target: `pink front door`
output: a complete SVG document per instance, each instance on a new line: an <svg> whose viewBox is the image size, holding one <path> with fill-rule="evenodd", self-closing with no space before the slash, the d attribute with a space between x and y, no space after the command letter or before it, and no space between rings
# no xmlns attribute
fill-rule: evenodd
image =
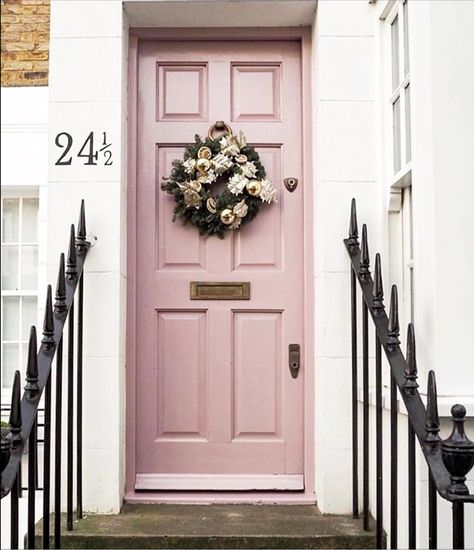
<svg viewBox="0 0 474 550"><path fill-rule="evenodd" d="M136 477L135 489L303 489L303 456L304 364L297 378L292 378L289 367L289 344L300 344L303 358L304 245L301 84L301 44L295 41L144 41L140 43L138 73L137 282ZM254 221L224 239L200 237L196 228L171 222L174 199L159 189L162 178L168 176L173 159L182 157L185 144L193 141L195 133L205 136L212 122L225 120L236 133L242 129L249 143L256 147L270 179L279 190L279 203L263 207ZM243 301L190 299L190 281L250 282L251 299ZM298 177L299 185L292 194L284 187L283 178Z"/></svg>

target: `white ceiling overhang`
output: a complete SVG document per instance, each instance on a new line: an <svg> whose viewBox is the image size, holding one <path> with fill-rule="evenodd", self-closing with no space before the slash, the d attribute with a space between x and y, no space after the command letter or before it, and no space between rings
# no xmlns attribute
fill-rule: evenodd
<svg viewBox="0 0 474 550"><path fill-rule="evenodd" d="M318 0L169 0L125 0L123 4L129 20L130 27L267 27L282 26L286 27L303 26L310 26L313 22Z"/></svg>

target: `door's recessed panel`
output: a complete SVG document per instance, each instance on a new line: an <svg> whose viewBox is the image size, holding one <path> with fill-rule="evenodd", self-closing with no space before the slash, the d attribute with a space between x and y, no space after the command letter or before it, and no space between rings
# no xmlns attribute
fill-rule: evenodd
<svg viewBox="0 0 474 550"><path fill-rule="evenodd" d="M237 121L279 121L281 117L281 64L232 64L231 85L232 120Z"/></svg>
<svg viewBox="0 0 474 550"><path fill-rule="evenodd" d="M273 439L281 437L281 401L282 397L281 378L281 328L282 312L234 311L233 319L233 441Z"/></svg>
<svg viewBox="0 0 474 550"><path fill-rule="evenodd" d="M284 197L281 184L281 160L282 150L280 146L257 146L256 148L266 172L266 176L278 190L278 202L268 205L263 203L257 217L250 223L233 234L233 270L278 270L282 268L282 248L284 244L283 219Z"/></svg>
<svg viewBox="0 0 474 550"><path fill-rule="evenodd" d="M194 226L183 226L180 221L173 222L173 212L175 205L174 197L168 194L160 188L164 178L169 177L172 167L173 160L183 158L184 146L173 146L161 145L157 147L156 164L156 198L155 219L156 265L158 270L167 270L171 269L188 270L205 269L207 264L206 253L206 239L200 235Z"/></svg>
<svg viewBox="0 0 474 550"><path fill-rule="evenodd" d="M207 64L157 64L157 120L208 120L208 83Z"/></svg>
<svg viewBox="0 0 474 550"><path fill-rule="evenodd" d="M161 311L157 310L157 335L156 385L157 405L155 414L157 429L156 438L161 441L172 440L207 439L207 326L206 311Z"/></svg>

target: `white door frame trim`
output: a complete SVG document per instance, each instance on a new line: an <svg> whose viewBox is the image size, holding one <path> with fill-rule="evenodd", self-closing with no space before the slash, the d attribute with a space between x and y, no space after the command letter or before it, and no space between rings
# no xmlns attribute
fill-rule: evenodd
<svg viewBox="0 0 474 550"><path fill-rule="evenodd" d="M127 238L127 321L126 392L127 396L126 439L126 468L125 501L172 502L174 498L157 492L154 496L137 494L135 485L136 479L136 422L135 407L136 395L135 372L136 358L135 351L136 315L135 290L136 280L136 231L132 230L136 225L137 111L138 98L137 87L137 72L138 44L140 40L250 40L299 40L301 45L303 161L305 186L304 213L305 222L304 245L304 290L305 294L303 374L305 378L304 429L304 488L303 499L295 497L296 501L315 502L315 459L314 455L315 429L315 393L314 376L315 366L314 343L314 271L313 228L313 160L312 137L313 128L311 99L312 65L311 27L273 27L259 28L257 33L250 28L152 28L130 29L129 43L128 108L128 164L127 223L129 228ZM247 501L261 501L260 495L248 493ZM270 502L276 502L279 497L277 493L268 497ZM215 493L203 498L213 501ZM176 502L183 500L183 495L177 494ZM243 497L235 497L234 502L240 502ZM282 501L287 501L288 497L282 496Z"/></svg>

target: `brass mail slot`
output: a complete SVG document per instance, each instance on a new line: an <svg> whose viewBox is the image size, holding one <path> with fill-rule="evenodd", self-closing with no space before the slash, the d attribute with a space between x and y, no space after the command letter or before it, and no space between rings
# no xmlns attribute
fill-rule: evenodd
<svg viewBox="0 0 474 550"><path fill-rule="evenodd" d="M250 282L218 282L194 281L190 283L190 300L250 300Z"/></svg>

